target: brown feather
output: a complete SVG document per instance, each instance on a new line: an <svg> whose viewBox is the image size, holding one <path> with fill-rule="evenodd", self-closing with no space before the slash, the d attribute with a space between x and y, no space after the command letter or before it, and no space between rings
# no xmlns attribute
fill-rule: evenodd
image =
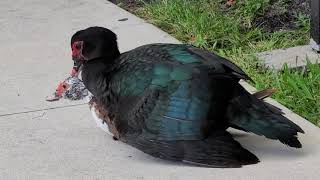
<svg viewBox="0 0 320 180"><path fill-rule="evenodd" d="M253 95L257 98L262 100L266 98L271 96L271 95L277 91L277 89L273 88L269 88L262 90L255 93Z"/></svg>
<svg viewBox="0 0 320 180"><path fill-rule="evenodd" d="M98 104L94 98L92 98L89 103L90 110L93 106L95 108L95 112L98 117L99 118L103 120L103 123L107 123L109 130L113 135L114 140L116 140L120 139L120 134L115 125L113 120L109 118L109 115L107 110Z"/></svg>

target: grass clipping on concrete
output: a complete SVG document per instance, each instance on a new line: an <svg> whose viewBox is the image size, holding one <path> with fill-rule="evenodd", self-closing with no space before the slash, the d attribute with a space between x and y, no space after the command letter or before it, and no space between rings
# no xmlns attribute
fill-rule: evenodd
<svg viewBox="0 0 320 180"><path fill-rule="evenodd" d="M280 72L274 72L263 67L255 56L256 53L269 50L307 44L309 40L309 30L310 26L308 14L306 8L301 8L301 3L306 3L306 0L295 0L291 1L281 0L237 0L230 6L226 3L227 0L157 0L153 1L149 1L142 6L134 10L135 13L161 28L183 42L192 44L198 47L208 49L231 60L242 68L252 77L255 82L254 86L258 89L273 87L279 91L272 97L296 113L304 117L314 124L320 126L320 69L319 65L308 64L308 66L302 70L297 71L291 70L286 67ZM273 22L268 21L273 18Z"/></svg>

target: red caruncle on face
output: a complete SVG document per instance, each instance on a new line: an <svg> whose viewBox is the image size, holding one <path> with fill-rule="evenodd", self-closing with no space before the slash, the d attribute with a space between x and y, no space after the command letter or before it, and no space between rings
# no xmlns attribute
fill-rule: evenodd
<svg viewBox="0 0 320 180"><path fill-rule="evenodd" d="M72 49L72 57L78 60L80 60L80 57L82 57L83 41L77 41L73 43L71 47Z"/></svg>

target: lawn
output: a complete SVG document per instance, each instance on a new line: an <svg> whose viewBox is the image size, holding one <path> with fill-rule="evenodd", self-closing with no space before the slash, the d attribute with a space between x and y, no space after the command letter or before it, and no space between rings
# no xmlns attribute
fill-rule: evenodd
<svg viewBox="0 0 320 180"><path fill-rule="evenodd" d="M291 70L286 67L280 72L275 72L266 68L261 64L256 56L257 53L274 49L283 48L307 44L309 40L309 31L310 27L309 18L309 10L305 0L236 0L234 4L232 0L188 0L155 0L143 1L124 0L119 4L130 11L154 24L178 39L182 42L192 44L198 47L207 49L229 59L238 65L251 76L255 82L254 86L258 89L273 87L278 89L277 93L272 97L276 100L320 127L320 66L311 64L301 70Z"/></svg>

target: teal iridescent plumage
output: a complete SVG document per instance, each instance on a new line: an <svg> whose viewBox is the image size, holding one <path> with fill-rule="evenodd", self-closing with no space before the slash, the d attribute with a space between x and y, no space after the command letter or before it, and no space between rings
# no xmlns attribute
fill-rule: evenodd
<svg viewBox="0 0 320 180"><path fill-rule="evenodd" d="M200 57L197 56L186 51L186 46L184 45L180 46L172 46L162 47L162 49L168 52L173 59L179 62L181 62L185 64L190 63L200 63L201 61Z"/></svg>
<svg viewBox="0 0 320 180"><path fill-rule="evenodd" d="M187 51L187 45L163 45L159 44L148 47L149 50L145 50L141 52L144 47L135 50L134 53L127 53L124 57L129 59L133 59L137 57L141 59L134 64L126 65L126 69L124 68L115 76L114 80L122 82L120 94L130 96L138 96L143 93L148 93L151 89L154 91L159 91L160 94L153 109L148 115L148 120L146 126L147 129L152 129L152 133L157 132L157 139L166 140L191 140L198 139L204 136L202 129L203 124L209 113L211 94L208 82L203 82L198 78L207 74L201 74L201 69L200 57ZM153 54L158 53L159 59L149 59L148 51ZM146 71L145 66L153 67ZM210 79L206 78L202 81L210 81ZM171 58L170 62L165 58ZM127 69L135 69L131 71ZM144 54L142 57L140 53Z"/></svg>

